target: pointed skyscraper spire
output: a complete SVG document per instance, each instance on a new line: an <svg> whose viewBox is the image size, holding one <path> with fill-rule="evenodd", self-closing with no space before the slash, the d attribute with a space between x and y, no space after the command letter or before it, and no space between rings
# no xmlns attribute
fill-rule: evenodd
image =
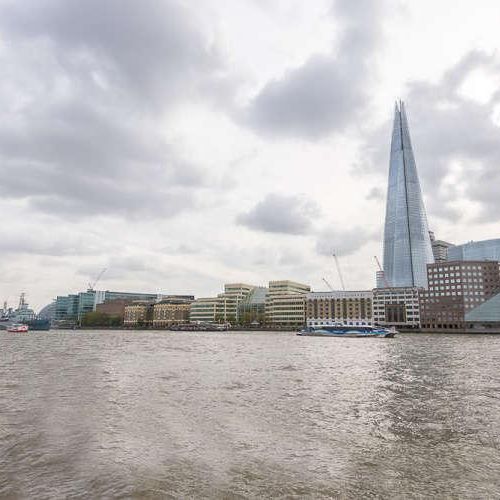
<svg viewBox="0 0 500 500"><path fill-rule="evenodd" d="M391 286L420 286L427 287L427 278L426 265L434 261L423 200L415 161L412 148L407 117L404 104L401 100L396 106L392 135L384 239L384 271L386 279Z"/></svg>

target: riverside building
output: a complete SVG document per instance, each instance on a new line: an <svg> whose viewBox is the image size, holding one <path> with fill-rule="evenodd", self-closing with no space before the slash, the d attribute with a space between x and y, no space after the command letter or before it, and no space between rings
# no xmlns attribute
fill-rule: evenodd
<svg viewBox="0 0 500 500"><path fill-rule="evenodd" d="M153 316L152 323L154 328L163 328L175 325L183 324L189 322L191 304L192 300L181 299L177 298L169 298L161 301L153 306Z"/></svg>
<svg viewBox="0 0 500 500"><path fill-rule="evenodd" d="M141 300L154 301L158 300L158 294L125 292L99 291L88 289L87 291L76 294L72 294L65 296L57 296L55 300L55 309L54 318L56 322L62 322L75 323L79 321L86 313L96 311L97 305L111 300L122 299L129 301Z"/></svg>
<svg viewBox="0 0 500 500"><path fill-rule="evenodd" d="M124 326L133 327L147 327L151 326L153 317L153 311L154 303L146 301L137 301L132 303L125 306L124 313Z"/></svg>
<svg viewBox="0 0 500 500"><path fill-rule="evenodd" d="M220 313L221 319L226 322L235 323L239 322L239 305L246 300L246 299L256 287L255 286L241 283L224 284L224 293L219 295L219 298L222 299L220 303L221 310Z"/></svg>
<svg viewBox="0 0 500 500"><path fill-rule="evenodd" d="M318 326L338 324L339 323L347 325L373 325L373 313L372 309L373 291L331 291L329 292L311 292L306 295L306 320L307 326Z"/></svg>
<svg viewBox="0 0 500 500"><path fill-rule="evenodd" d="M433 264L428 266L428 273L429 289L421 294L422 329L430 331L467 331L468 329L466 317L471 313L476 322L481 322L481 310L477 309L481 305L497 294L500 290L500 274L498 261L450 261ZM472 314L476 308L478 312Z"/></svg>
<svg viewBox="0 0 500 500"><path fill-rule="evenodd" d="M310 286L308 285L288 280L282 280L278 281L269 281L269 290L266 298L265 311L265 321L268 326L282 328L296 328L305 325L305 308L306 294L310 292Z"/></svg>
<svg viewBox="0 0 500 500"><path fill-rule="evenodd" d="M104 314L111 317L120 318L123 323L124 317L125 307L131 303L131 301L124 299L115 299L96 305L96 312Z"/></svg>
<svg viewBox="0 0 500 500"><path fill-rule="evenodd" d="M224 292L220 294L216 297L200 298L192 302L190 312L190 321L196 323L237 323L240 318L240 306L256 287L255 286L241 283L224 284Z"/></svg>
<svg viewBox="0 0 500 500"><path fill-rule="evenodd" d="M67 321L71 321L76 322L78 317L79 301L79 294L71 294L64 296L57 296L55 300L54 315L54 319L56 322Z"/></svg>
<svg viewBox="0 0 500 500"><path fill-rule="evenodd" d="M245 298L245 299L238 304L238 316L241 324L263 324L265 320L265 310L266 300L268 293L268 287L255 287Z"/></svg>
<svg viewBox="0 0 500 500"><path fill-rule="evenodd" d="M395 287L393 288L377 288L373 290L373 321L375 325L386 326L394 326L403 329L413 330L420 328L420 306L419 297L423 290L422 288L414 287Z"/></svg>
<svg viewBox="0 0 500 500"><path fill-rule="evenodd" d="M212 297L210 298L199 298L194 301L190 306L190 314L189 318L190 322L195 323L216 323L218 316L218 312L220 300L218 297Z"/></svg>
<svg viewBox="0 0 500 500"><path fill-rule="evenodd" d="M388 188L384 234L384 257L383 267L385 278L390 287L427 287L426 265L434 262L434 260L424 204L410 137L409 128L404 103L400 102L396 107L392 134Z"/></svg>

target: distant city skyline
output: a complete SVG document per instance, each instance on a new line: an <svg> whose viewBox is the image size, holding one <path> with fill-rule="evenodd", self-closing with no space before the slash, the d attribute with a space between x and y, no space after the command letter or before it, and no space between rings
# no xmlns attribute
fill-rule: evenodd
<svg viewBox="0 0 500 500"><path fill-rule="evenodd" d="M78 293L106 267L99 289L212 296L223 283L242 282L265 285L269 279L290 279L310 284L313 290L325 290L323 278L340 288L331 253L337 252L348 289L366 290L374 286L375 254L381 262L392 106L396 97L406 102L428 220L437 239L456 243L497 238L500 215L498 196L500 153L500 45L497 22L500 15L499 2L379 0L330 0L257 2L252 0L189 2L174 0L128 0L103 2L96 0L0 0L0 60L4 74L0 88L0 210L2 214L0 241L0 300L16 306L21 291L36 311L60 294Z"/></svg>

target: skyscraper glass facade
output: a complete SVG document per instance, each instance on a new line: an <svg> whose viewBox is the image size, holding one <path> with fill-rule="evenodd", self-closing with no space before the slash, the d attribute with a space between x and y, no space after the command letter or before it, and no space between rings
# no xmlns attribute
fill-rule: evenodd
<svg viewBox="0 0 500 500"><path fill-rule="evenodd" d="M489 239L491 240L476 241L472 241L461 245L457 245L449 248L448 253L448 260L463 260L467 261L476 260L487 260L500 261L500 239Z"/></svg>
<svg viewBox="0 0 500 500"><path fill-rule="evenodd" d="M70 295L64 296L57 296L55 303L55 308L54 319L58 321L65 320L76 320L78 315L78 308L79 296L74 294Z"/></svg>
<svg viewBox="0 0 500 500"><path fill-rule="evenodd" d="M407 118L403 101L396 105L391 145L389 176L384 237L384 272L387 283L393 287L406 287L410 286L427 287L427 274L426 265L434 262L426 215L415 161L411 143Z"/></svg>

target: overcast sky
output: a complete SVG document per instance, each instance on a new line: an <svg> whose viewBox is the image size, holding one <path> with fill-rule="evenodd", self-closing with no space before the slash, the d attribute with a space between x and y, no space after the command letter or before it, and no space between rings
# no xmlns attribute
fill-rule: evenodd
<svg viewBox="0 0 500 500"><path fill-rule="evenodd" d="M81 291L106 266L99 289L215 295L225 282L242 281L263 286L272 279L293 279L323 290L322 276L339 287L331 252L337 251L348 288L365 290L374 286L375 255L381 256L391 121L396 98L406 101L412 139L431 228L439 238L454 242L499 237L500 219L500 2L496 0L204 0L0 0L0 298L14 304L23 290L36 310L58 295Z"/></svg>

